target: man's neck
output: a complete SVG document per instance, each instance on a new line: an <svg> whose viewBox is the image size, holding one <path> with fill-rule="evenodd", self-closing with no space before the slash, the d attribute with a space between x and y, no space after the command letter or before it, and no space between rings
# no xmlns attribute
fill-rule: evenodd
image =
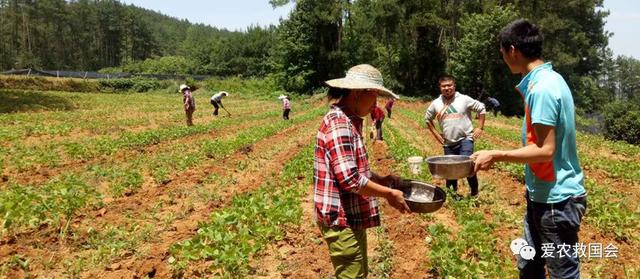
<svg viewBox="0 0 640 279"><path fill-rule="evenodd" d="M443 99L448 102L452 100L453 100L453 99L455 95L455 93L454 93L448 97L444 95L442 95Z"/></svg>
<svg viewBox="0 0 640 279"><path fill-rule="evenodd" d="M527 62L525 66L525 71L523 74L524 77L526 75L530 72L537 67L545 63L543 59L538 58Z"/></svg>

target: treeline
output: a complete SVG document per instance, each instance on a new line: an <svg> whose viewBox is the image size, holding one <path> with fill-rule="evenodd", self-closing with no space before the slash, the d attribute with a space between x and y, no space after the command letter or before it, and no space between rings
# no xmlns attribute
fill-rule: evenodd
<svg viewBox="0 0 640 279"><path fill-rule="evenodd" d="M608 46L609 33L603 29L608 12L602 7L603 0L580 0L566 1L544 0L336 0L297 0L295 10L278 28L278 39L273 52L274 75L285 90L308 91L321 85L323 80L342 76L347 67L361 63L370 63L380 68L385 76L385 83L395 91L405 95L434 97L438 95L437 78L445 72L456 76L459 91L477 98L490 95L500 100L505 115L523 114L522 98L513 89L520 78L511 74L502 59L496 39L497 33L508 23L518 18L527 18L542 28L545 40L543 55L565 78L572 89L578 113L584 116L604 114L605 135L610 138L640 144L640 61L627 57L614 58ZM273 6L286 4L289 0L270 0Z"/></svg>
<svg viewBox="0 0 640 279"><path fill-rule="evenodd" d="M448 72L457 77L461 92L477 97L482 94L495 96L505 104L504 112L508 114L521 113L521 98L514 98L514 86L517 80L503 64L495 38L500 29L512 20L523 17L531 20L541 26L545 35L545 58L554 62L554 67L563 74L574 89L578 106L588 112L600 109L606 96L598 85L607 57L608 36L603 29L606 12L601 9L602 1L594 0L561 1L549 0L505 1L419 0L407 1L385 0L298 0L293 15L279 27L279 40L287 46L276 49L276 56L283 84L289 89L297 90L311 88L328 78L340 76L349 65L360 63L371 63L383 70L388 84L402 94L420 96L437 94L436 82L439 75ZM271 0L274 5L285 4L287 0Z"/></svg>
<svg viewBox="0 0 640 279"><path fill-rule="evenodd" d="M166 74L257 75L266 75L269 51L274 39L275 27L264 28L250 27L247 32L233 32L174 18L113 0L0 0L0 70L34 67L57 70L100 70L111 71L124 70L136 72Z"/></svg>

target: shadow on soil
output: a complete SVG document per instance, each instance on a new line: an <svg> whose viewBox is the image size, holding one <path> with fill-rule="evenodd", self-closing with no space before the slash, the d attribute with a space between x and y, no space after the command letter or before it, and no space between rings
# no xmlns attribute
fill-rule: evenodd
<svg viewBox="0 0 640 279"><path fill-rule="evenodd" d="M0 113L11 113L28 112L73 110L77 109L77 105L70 100L65 98L41 92L25 91L0 90Z"/></svg>

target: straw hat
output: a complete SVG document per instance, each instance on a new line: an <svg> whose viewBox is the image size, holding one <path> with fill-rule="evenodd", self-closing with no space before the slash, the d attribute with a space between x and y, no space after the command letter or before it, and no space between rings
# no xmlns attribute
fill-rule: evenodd
<svg viewBox="0 0 640 279"><path fill-rule="evenodd" d="M179 92L181 92L185 89L189 89L189 87L185 84L181 84L179 87Z"/></svg>
<svg viewBox="0 0 640 279"><path fill-rule="evenodd" d="M286 98L289 97L285 95L281 95L277 98L281 100Z"/></svg>
<svg viewBox="0 0 640 279"><path fill-rule="evenodd" d="M399 99L399 96L383 86L383 79L379 70L368 64L361 64L353 67L348 70L345 77L343 78L329 80L324 83L332 87L348 89L373 89L378 91L379 95Z"/></svg>

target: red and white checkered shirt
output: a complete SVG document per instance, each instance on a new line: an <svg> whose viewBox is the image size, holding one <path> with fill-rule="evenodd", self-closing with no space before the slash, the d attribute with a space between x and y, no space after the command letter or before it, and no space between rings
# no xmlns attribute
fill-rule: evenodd
<svg viewBox="0 0 640 279"><path fill-rule="evenodd" d="M364 229L380 225L380 218L375 197L366 197L355 193L366 185L370 177L370 173L367 153L361 135L362 119L357 117L351 119L338 107L334 105L324 117L317 134L317 141L315 150L314 171L314 198L316 222L327 227L349 227L353 229Z"/></svg>

